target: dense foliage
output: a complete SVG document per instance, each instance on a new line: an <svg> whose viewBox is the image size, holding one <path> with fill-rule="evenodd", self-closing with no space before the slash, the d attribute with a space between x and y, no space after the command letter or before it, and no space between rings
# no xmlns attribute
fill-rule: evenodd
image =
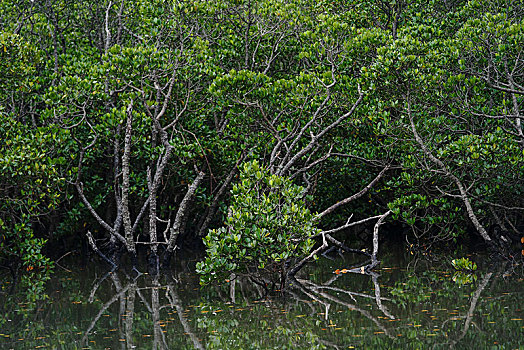
<svg viewBox="0 0 524 350"><path fill-rule="evenodd" d="M2 265L45 268L50 263L41 250L47 240L49 246L87 240L114 264L125 251L135 265L140 246L148 247L151 260L168 262L178 246L184 249L208 234L244 239L270 229L291 252L295 234L302 240L314 232L309 212L319 212L315 225L326 230L353 222L391 212L387 220L404 229L409 243L426 244L470 237L509 256L522 235L524 199L524 136L522 123L524 86L524 1L510 1L394 1L224 0L198 1L17 0L0 2L0 237ZM257 192L270 198L267 208L256 201L248 202L260 182L268 184L271 179L281 181L289 191L287 206L295 197L299 185L308 196L294 204L304 216L287 227L282 213L270 219L277 192ZM239 166L256 159L264 173L257 181L238 178ZM280 262L289 258L284 251L269 249L262 261ZM243 218L250 209L261 210L258 218ZM241 254L243 245L232 245L236 254ZM252 225L268 219L268 227ZM302 233L293 230L304 222Z"/></svg>
<svg viewBox="0 0 524 350"><path fill-rule="evenodd" d="M255 161L250 163L245 163L241 171L239 183L234 185L231 192L232 197L225 226L214 230L210 230L204 240L207 250L206 260L197 264L197 272L202 274L202 281L207 282L215 279L224 280L240 274L251 276L258 275L278 275L277 279L285 280L286 275L293 265L293 260L302 259L308 255L314 244L312 238L321 231L315 227L315 216L305 207L303 199L304 189L295 185L288 179L273 175Z"/></svg>

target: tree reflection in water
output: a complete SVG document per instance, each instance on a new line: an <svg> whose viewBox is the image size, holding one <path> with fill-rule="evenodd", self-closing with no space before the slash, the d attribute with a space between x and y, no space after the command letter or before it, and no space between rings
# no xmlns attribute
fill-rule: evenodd
<svg viewBox="0 0 524 350"><path fill-rule="evenodd" d="M325 265L339 262L326 263L304 271L283 291L268 295L264 287L238 277L223 285L199 289L194 274L188 268L174 276L155 277L147 274L132 277L121 271L110 271L86 288L91 282L69 273L56 280L61 292L51 296L54 303L42 304L26 323L12 314L4 316L13 322L5 322L1 333L10 333L8 348L24 348L44 345L53 348L73 343L76 348L167 349L278 349L369 348L449 348L482 347L496 343L517 347L522 325L522 272L506 270L509 265L497 265L488 270L476 271L476 282L459 285L451 279L453 272L435 264L430 271L424 266L420 271L386 268L379 271L382 275L357 267L336 275ZM16 321L19 326L15 329L6 328Z"/></svg>
<svg viewBox="0 0 524 350"><path fill-rule="evenodd" d="M356 305L357 302L356 297L373 299L382 313L387 317L391 319L395 319L383 304L382 301L391 299L381 298L380 287L377 281L379 274L372 272L363 272L362 274L369 275L373 281L375 292L374 296L362 293L353 292L339 288L329 286L341 275L336 275L336 277L331 279L327 282L322 284L316 284L309 280L301 279L296 278L296 283L292 285L295 286L303 293L325 307L325 319L328 320L328 313L330 308L333 303L346 307L350 310L358 312L370 320L390 338L394 338L390 331L375 317L368 311ZM352 299L354 303L351 303L329 293L328 291L336 292L348 295Z"/></svg>
<svg viewBox="0 0 524 350"><path fill-rule="evenodd" d="M123 348L132 349L145 346L142 342L139 346L135 341L136 330L133 328L135 315L136 303L140 302L142 310L146 309L151 319L152 333L151 343L148 347L155 349L167 349L172 348L165 336L167 324L161 317L161 310L170 309L177 314L179 323L183 330L184 334L194 349L205 349L204 345L185 315L187 312L178 294L179 287L173 277L163 277L162 283L159 277L144 274L133 277L123 274L124 282L115 271L110 271L103 276L94 284L88 299L91 304L95 300L96 291L105 280L110 280L114 293L107 302L102 305L84 333L81 342L82 347L88 347L91 338L97 333L95 329L102 316L107 315L111 306L118 302L118 326L119 338L122 343ZM329 321L329 311L333 304L358 312L363 316L371 321L390 338L394 338L394 331L390 330L376 317L368 310L358 305L358 298L373 300L380 311L388 318L394 320L395 318L383 303L391 300L381 296L381 290L378 282L379 276L376 272L366 272L360 269L354 269L370 277L374 287L374 295L356 292L331 285L342 275L335 275L324 283L316 283L310 280L302 278L295 278L284 293L285 299L281 295L275 296L276 300L267 297L265 289L247 279L240 279L232 280L228 288L228 293L224 294L220 287L216 287L216 291L223 304L234 305L239 296L243 303L252 304L257 298L259 305L262 301L269 307L274 308L274 302L286 300L288 305L290 300L307 305L311 311L311 315L322 314L325 321ZM332 347L343 346L318 338L319 343ZM348 298L339 297L334 294L341 294ZM139 287L139 283L147 285L147 287ZM207 331L213 333L213 329Z"/></svg>
<svg viewBox="0 0 524 350"><path fill-rule="evenodd" d="M119 302L119 308L118 329L120 333L120 340L125 340L125 348L130 349L134 349L138 347L134 342L134 335L133 323L135 316L135 305L137 296L142 304L149 313L151 317L153 330L152 345L152 349L170 349L170 348L163 329L167 323L161 319L160 314L162 309L169 308L173 310L178 316L179 321L183 328L185 333L190 339L195 349L204 349L200 341L192 330L189 323L184 315L184 309L180 300L173 278L167 278L167 282L162 285L158 275L152 277L146 274L141 274L133 278L125 275L127 279L125 286L123 286L118 275L112 270L98 280L91 291L89 301L93 302L96 291L104 280L110 277L116 293L105 303L104 303L84 334L81 343L83 347L89 346L89 336L93 334L93 330L100 319L108 310L110 306L118 300ZM165 297L167 303L161 304L160 290L165 290ZM138 283L140 278L149 280L144 281L149 287L138 287ZM150 303L144 295L144 291L150 292Z"/></svg>

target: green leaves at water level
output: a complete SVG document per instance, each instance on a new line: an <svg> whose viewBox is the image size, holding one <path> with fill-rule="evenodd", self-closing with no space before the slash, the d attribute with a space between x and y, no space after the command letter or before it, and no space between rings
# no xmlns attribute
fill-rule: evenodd
<svg viewBox="0 0 524 350"><path fill-rule="evenodd" d="M207 250L207 255L204 261L197 264L197 271L201 276L202 283L206 284L213 280L224 281L232 273L240 274L265 275L273 281L279 281L292 266L292 262L307 255L313 246L312 237L320 231L315 226L315 216L305 207L303 199L303 188L295 185L287 178L271 175L267 169L255 161L243 164L239 182L232 187L233 200L228 210L228 217L223 227L210 231L204 240Z"/></svg>

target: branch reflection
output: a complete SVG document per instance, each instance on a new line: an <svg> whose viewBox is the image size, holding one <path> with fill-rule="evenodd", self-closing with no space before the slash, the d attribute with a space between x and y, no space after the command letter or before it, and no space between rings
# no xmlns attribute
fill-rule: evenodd
<svg viewBox="0 0 524 350"><path fill-rule="evenodd" d="M114 331L118 330L120 346L124 349L134 349L145 346L141 341L139 346L136 341L138 332L143 325L138 325L135 319L140 321L150 319L152 326L152 335L143 333L141 337L151 337L151 349L172 349L166 336L168 325L173 323L174 318L169 319L162 319L161 311L165 309L176 313L184 334L195 349L205 349L194 332L185 315L186 313L182 302L178 295L177 287L173 278L167 278L167 282L161 282L158 276L151 276L144 274L134 278L124 275L125 279L123 284L118 274L111 271L99 279L94 285L90 294L89 303L96 301L95 295L100 286L106 279L110 279L114 293L100 308L98 312L89 324L81 340L82 347L88 347L90 342L95 344L95 340L90 340L97 334L97 328L104 327L100 325L103 316L111 316L111 306L118 301L118 313L112 313L118 315L118 327ZM165 289L165 294L160 292ZM145 286L139 288L139 284ZM144 315L144 309L148 315Z"/></svg>

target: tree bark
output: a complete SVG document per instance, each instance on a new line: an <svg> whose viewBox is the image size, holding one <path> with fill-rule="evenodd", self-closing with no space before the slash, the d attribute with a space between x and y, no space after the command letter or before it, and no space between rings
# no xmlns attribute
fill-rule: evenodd
<svg viewBox="0 0 524 350"><path fill-rule="evenodd" d="M131 147L132 125L132 112L133 104L132 100L127 109L127 118L124 143L124 152L122 158L122 180L121 197L122 217L124 228L124 233L126 241L126 246L127 250L132 256L132 258L136 256L136 249L132 230L132 226L129 208L129 203L130 171L130 157Z"/></svg>

